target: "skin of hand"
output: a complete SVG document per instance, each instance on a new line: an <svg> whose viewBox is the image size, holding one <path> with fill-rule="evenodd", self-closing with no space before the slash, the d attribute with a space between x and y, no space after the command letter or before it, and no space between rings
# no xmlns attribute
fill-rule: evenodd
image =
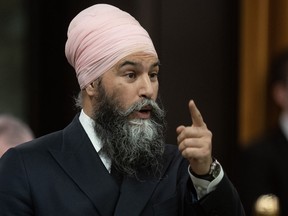
<svg viewBox="0 0 288 216"><path fill-rule="evenodd" d="M189 100L189 108L192 121L192 126L184 126L182 125L177 127L176 131L178 135L177 140L179 150L182 154L182 156L188 160L190 164L190 169L198 175L204 175L209 173L211 163L213 162L212 157L212 133L207 127L204 121L200 112L196 106L193 100Z"/></svg>

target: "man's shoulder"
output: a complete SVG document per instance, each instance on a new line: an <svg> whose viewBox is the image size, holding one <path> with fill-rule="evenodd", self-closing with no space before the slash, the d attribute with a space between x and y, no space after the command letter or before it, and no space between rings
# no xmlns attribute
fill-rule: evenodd
<svg viewBox="0 0 288 216"><path fill-rule="evenodd" d="M63 141L63 140L65 136L67 137L71 135L71 134L75 134L75 131L79 130L80 123L77 117L77 115L72 122L63 129L46 134L36 138L28 142L22 144L14 148L20 151L36 151L50 149L58 149L62 147L58 145Z"/></svg>
<svg viewBox="0 0 288 216"><path fill-rule="evenodd" d="M35 151L44 150L52 148L57 147L63 136L63 130L58 130L60 131L53 132L42 136L34 139L28 142L18 145L15 149L21 152L28 152Z"/></svg>

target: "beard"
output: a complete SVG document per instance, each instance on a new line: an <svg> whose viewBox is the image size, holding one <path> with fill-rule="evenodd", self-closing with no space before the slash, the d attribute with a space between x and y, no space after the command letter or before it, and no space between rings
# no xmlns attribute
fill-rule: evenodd
<svg viewBox="0 0 288 216"><path fill-rule="evenodd" d="M154 100L147 99L143 99L130 106L127 110L122 109L120 103L115 96L108 96L104 88L99 81L98 86L98 95L95 99L95 103L93 106L93 119L95 123L94 129L97 135L103 144L102 150L100 150L112 160L112 166L124 175L138 178L140 173L146 173L159 178L162 170L162 157L165 149L164 134L166 128L165 117L165 113ZM151 106L151 119L129 119L130 114L136 111L140 111L145 106Z"/></svg>

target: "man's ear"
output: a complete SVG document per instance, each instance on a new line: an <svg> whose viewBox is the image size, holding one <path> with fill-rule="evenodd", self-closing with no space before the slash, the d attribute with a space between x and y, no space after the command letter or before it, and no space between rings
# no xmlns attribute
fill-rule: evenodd
<svg viewBox="0 0 288 216"><path fill-rule="evenodd" d="M86 87L86 89L85 90L88 95L90 96L94 96L96 92L96 82L95 81L91 83Z"/></svg>

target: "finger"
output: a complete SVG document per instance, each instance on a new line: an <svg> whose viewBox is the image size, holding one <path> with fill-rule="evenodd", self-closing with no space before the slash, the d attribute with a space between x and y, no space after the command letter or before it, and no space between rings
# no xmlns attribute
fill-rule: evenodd
<svg viewBox="0 0 288 216"><path fill-rule="evenodd" d="M197 159L197 157L199 153L198 154L199 149L195 148L186 148L182 150L181 153L183 157L187 159L191 159L192 158Z"/></svg>
<svg viewBox="0 0 288 216"><path fill-rule="evenodd" d="M180 151L182 156L187 159L190 160L198 160L206 158L206 154L204 153L203 149L199 148L186 148L184 149L182 150L184 151Z"/></svg>
<svg viewBox="0 0 288 216"><path fill-rule="evenodd" d="M205 124L203 120L202 116L200 112L196 106L193 100L190 100L189 104L189 108L192 121L192 124L195 126L200 127L205 126Z"/></svg>
<svg viewBox="0 0 288 216"><path fill-rule="evenodd" d="M182 126L178 126L176 129L176 133L179 135L185 128L185 126L181 125Z"/></svg>
<svg viewBox="0 0 288 216"><path fill-rule="evenodd" d="M196 143L194 143L193 147L187 147L179 146L179 151L181 152L182 156L188 159L200 159L200 158L204 159L211 156L211 148L208 146L205 147L201 146L196 146Z"/></svg>
<svg viewBox="0 0 288 216"><path fill-rule="evenodd" d="M187 148L203 148L204 146L203 147L203 142L200 140L196 138L197 139L193 138L189 138L187 139L186 139L179 143L178 149L181 151L182 151Z"/></svg>
<svg viewBox="0 0 288 216"><path fill-rule="evenodd" d="M181 135L185 129L186 128L182 125L176 128L177 138L177 143L179 146L182 141L182 137L181 139L182 136Z"/></svg>
<svg viewBox="0 0 288 216"><path fill-rule="evenodd" d="M206 128L204 131L202 128L189 126L186 127L180 126L181 127L176 129L178 129L180 133L178 133L177 139L178 143L179 143L188 138L199 138L206 135Z"/></svg>

